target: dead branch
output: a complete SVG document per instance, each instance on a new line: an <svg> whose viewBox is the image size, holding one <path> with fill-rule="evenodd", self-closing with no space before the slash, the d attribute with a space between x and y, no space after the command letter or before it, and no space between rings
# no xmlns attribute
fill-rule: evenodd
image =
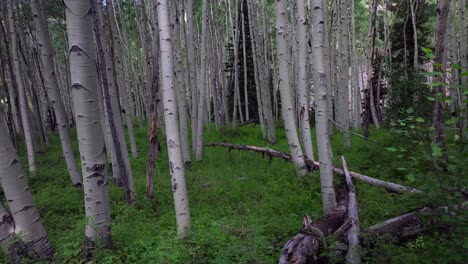
<svg viewBox="0 0 468 264"><path fill-rule="evenodd" d="M468 209L468 202L464 202L458 205L450 206L433 207L425 206L411 211L405 214L391 218L380 223L368 227L363 233L363 238L369 238L367 237L375 238L386 234L390 234L399 240L404 241L413 238L427 230L428 227L421 217L425 214L440 214L447 213L453 216L457 215L462 210Z"/></svg>
<svg viewBox="0 0 468 264"><path fill-rule="evenodd" d="M412 193L422 193L422 191L416 189L411 187L405 186L390 182L388 182L374 178L361 174L353 172L350 172L351 177L361 181L363 181L371 185L385 188L389 191L397 193L409 192ZM228 143L220 142L212 142L210 143L206 143L205 146L222 146L231 149L243 150L256 152L273 157L281 158L287 161L293 161L290 155L286 153L270 149L271 148L265 148L253 146ZM310 163L312 166L308 165L309 170L314 170L320 166L320 162L307 160L306 163ZM333 171L338 175L345 176L345 174L343 170L339 168L333 167Z"/></svg>
<svg viewBox="0 0 468 264"><path fill-rule="evenodd" d="M348 219L351 225L348 231L347 237L348 243L348 249L346 257L346 263L353 264L357 264L361 262L361 258L359 252L359 224L358 207L356 195L355 188L352 182L351 176L348 169L345 158L342 156L341 158L345 176L348 192L348 197L349 201L348 206Z"/></svg>
<svg viewBox="0 0 468 264"><path fill-rule="evenodd" d="M304 219L303 228L292 238L284 246L279 260L279 264L297 264L316 263L319 259L319 255L321 251L321 248L325 246L325 237L338 229L343 223L347 215L348 201L348 196L346 195L346 191L343 185L337 192L338 203L336 208L333 211L314 223L308 215Z"/></svg>
<svg viewBox="0 0 468 264"><path fill-rule="evenodd" d="M254 123L253 124L257 123L257 120L255 119L251 119L246 121L245 122L238 125L240 127L245 126L249 124L250 124Z"/></svg>

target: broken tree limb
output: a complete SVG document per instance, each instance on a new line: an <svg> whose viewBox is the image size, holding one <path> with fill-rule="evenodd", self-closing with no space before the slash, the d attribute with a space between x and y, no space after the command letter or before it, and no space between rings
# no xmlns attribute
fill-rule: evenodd
<svg viewBox="0 0 468 264"><path fill-rule="evenodd" d="M287 161L292 161L292 159L290 155L286 153L274 150L267 148L252 146L236 144L220 142L209 142L211 143L206 143L205 146L219 146L226 147L230 149L244 150L248 151L252 151L262 153L270 156L273 157L281 158Z"/></svg>
<svg viewBox="0 0 468 264"><path fill-rule="evenodd" d="M422 193L422 191L416 189L408 186L405 186L394 183L381 180L374 178L361 174L353 172L350 172L351 177L356 179L367 183L374 186L382 187L386 189L391 192L400 193L406 192L415 193ZM287 161L293 161L290 155L286 153L270 149L271 148L265 148L254 146L236 144L221 142L211 142L204 145L207 146L222 146L231 149L243 150L256 152L273 157L281 158ZM320 166L320 162L307 160L308 167L314 170ZM346 176L343 170L339 168L333 167L333 172L339 175Z"/></svg>
<svg viewBox="0 0 468 264"><path fill-rule="evenodd" d="M346 191L344 185L338 190L337 195L338 203L336 208L328 214L313 224L311 218L307 216L304 219L303 228L292 238L284 246L279 260L279 264L296 264L317 263L321 250L321 248L325 246L325 237L334 232L342 225L347 215L348 201L348 196L346 195Z"/></svg>
<svg viewBox="0 0 468 264"><path fill-rule="evenodd" d="M427 230L428 226L421 217L425 214L435 214L448 213L452 216L457 215L462 210L468 209L468 203L466 201L458 205L451 206L431 207L425 206L411 211L405 214L391 218L380 223L368 227L363 233L363 237L369 237L373 238L381 236L385 234L390 234L401 241L407 240L413 238Z"/></svg>
<svg viewBox="0 0 468 264"><path fill-rule="evenodd" d="M356 179L367 183L370 185L382 187L386 189L391 192L400 193L406 192L415 193L421 193L423 192L412 187L400 185L395 183L385 181L374 178L361 174L353 172L350 172L351 177ZM344 175L344 171L342 169L334 167L333 170L336 174L343 175ZM317 163L319 162L315 162L313 163Z"/></svg>
<svg viewBox="0 0 468 264"><path fill-rule="evenodd" d="M352 182L351 176L348 169L345 158L342 155L341 157L343 168L345 175L345 179L348 191L348 201L349 199L348 208L348 219L351 225L348 231L347 237L348 243L348 249L346 257L346 263L353 264L357 264L361 263L361 258L359 252L359 224L358 207L356 195L355 188Z"/></svg>
<svg viewBox="0 0 468 264"><path fill-rule="evenodd" d="M249 124L256 124L257 122L257 120L255 119L251 119L246 121L245 122L238 125L239 127L248 125Z"/></svg>

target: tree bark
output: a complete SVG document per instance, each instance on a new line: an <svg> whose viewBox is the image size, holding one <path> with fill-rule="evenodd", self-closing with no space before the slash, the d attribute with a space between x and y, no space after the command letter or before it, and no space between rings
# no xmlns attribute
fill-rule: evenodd
<svg viewBox="0 0 468 264"><path fill-rule="evenodd" d="M105 165L104 141L99 114L99 109L97 100L98 86L98 77L96 63L96 54L92 31L91 5L90 1L72 0L65 0L67 28L69 42L70 64L73 105L77 130L77 135L82 165L84 197L87 222L85 230L86 244L93 246L98 242L107 247L112 247L110 224L111 224L108 190L108 180Z"/></svg>
<svg viewBox="0 0 468 264"><path fill-rule="evenodd" d="M279 260L279 264L297 264L318 263L322 247L326 245L325 237L331 234L341 227L347 215L348 198L344 186L338 190L338 203L336 207L323 217L313 224L310 217L305 216L303 226L299 233L289 240L284 246Z"/></svg>
<svg viewBox="0 0 468 264"><path fill-rule="evenodd" d="M338 116L338 122L344 128L342 129L343 135L345 149L351 147L349 128L350 124L349 115L349 18L348 12L349 6L349 0L340 0L340 18L339 25L340 63L339 67L340 71L340 77L337 100L339 102L336 104Z"/></svg>
<svg viewBox="0 0 468 264"><path fill-rule="evenodd" d="M437 22L435 38L435 48L434 53L435 57L434 62L439 65L433 68L435 71L439 72L444 76L434 76L434 83L445 83L445 65L447 61L447 58L445 50L446 37L448 16L450 4L450 0L438 0L437 11ZM444 115L445 111L445 103L441 101L442 98L445 94L445 87L441 85L438 85L432 89L435 100L432 108L433 120L433 125L434 129L433 134L433 142L442 146L445 142L445 133L444 129L445 123L445 119Z"/></svg>
<svg viewBox="0 0 468 264"><path fill-rule="evenodd" d="M297 131L297 127L294 112L295 110L293 106L291 95L290 84L287 55L288 51L287 46L287 41L289 37L289 30L286 5L286 0L278 0L276 3L276 29L277 51L279 74L279 84L281 96L282 108L282 115L285 127L288 144L293 161L296 167L296 174L299 176L303 176L307 173L304 158Z"/></svg>
<svg viewBox="0 0 468 264"><path fill-rule="evenodd" d="M324 61L324 34L326 30L324 26L324 19L326 12L321 0L311 0L312 18L313 31L312 48L312 53L315 71L313 75L315 87L315 106L316 131L320 168L320 175L322 198L322 202L324 214L331 212L335 208L336 202L335 193L333 187L333 179L331 153L328 130L328 119L329 115L328 98L328 86L325 66Z"/></svg>
<svg viewBox="0 0 468 264"><path fill-rule="evenodd" d="M345 158L342 155L341 159L345 175L345 179L348 191L348 219L351 225L348 231L347 237L348 243L348 249L346 257L346 263L352 264L356 264L361 263L361 259L359 251L359 235L360 229L358 211L358 205L356 195L356 191L352 181L350 173L349 173Z"/></svg>
<svg viewBox="0 0 468 264"><path fill-rule="evenodd" d="M185 176L183 160L181 150L179 132L179 125L177 111L176 92L174 84L173 51L171 38L169 18L169 8L167 0L154 0L157 7L157 12L159 28L159 39L161 55L161 65L162 87L163 96L164 116L166 127L166 139L168 150L171 179L177 224L177 231L179 238L184 238L191 223L190 212Z"/></svg>
<svg viewBox="0 0 468 264"><path fill-rule="evenodd" d="M315 160L312 144L312 140L310 128L308 91L307 68L306 61L307 63L307 33L308 23L305 14L306 9L304 0L296 0L296 23L297 27L296 31L297 51L297 80L296 84L298 101L298 112L299 126L302 145L304 149L305 158L311 160Z"/></svg>
<svg viewBox="0 0 468 264"><path fill-rule="evenodd" d="M14 78L16 82L17 86L17 90L19 99L19 105L21 118L25 139L25 143L27 151L27 155L30 173L34 175L36 171L36 164L32 125L28 114L29 110L28 102L26 94L26 89L23 78L22 73L21 58L19 52L17 33L16 26L16 21L14 13L14 5L11 0L8 0L7 3L9 31L11 42L10 43L13 61L13 66Z"/></svg>
<svg viewBox="0 0 468 264"><path fill-rule="evenodd" d="M112 59L112 53L108 42L109 36L108 28L104 24L106 20L104 17L102 4L101 0L91 0L96 1L93 5L94 28L96 36L95 40L98 52L103 95L104 97L104 104L112 137L111 138L114 144L114 148L120 174L124 189L124 195L127 203L132 204L136 199L136 193L134 184L132 171L130 165L127 146L125 141L119 103L117 99L117 86Z"/></svg>
<svg viewBox="0 0 468 264"><path fill-rule="evenodd" d="M207 46L206 41L208 32L207 27L208 20L207 7L207 0L203 0L202 9L202 22L201 43L200 50L201 48L200 57L200 67L199 84L198 90L199 94L198 101L198 107L197 128L196 153L196 160L201 161L203 157L203 123L205 114L206 86L206 70L207 66L206 59Z"/></svg>
<svg viewBox="0 0 468 264"><path fill-rule="evenodd" d="M113 49L113 62L115 66L116 73L116 80L120 91L122 104L123 104L122 113L126 122L129 140L133 158L138 158L139 154L135 138L133 124L133 120L131 115L130 106L128 100L127 92L128 88L125 81L126 75L125 70L126 66L124 62L121 41L118 28L116 22L117 19L115 15L113 5L114 5L113 0L108 0L106 7L108 11L108 19L111 32Z"/></svg>
<svg viewBox="0 0 468 264"><path fill-rule="evenodd" d="M50 243L45 229L38 211L34 203L32 194L30 188L27 183L26 177L23 173L22 166L15 149L10 139L8 130L4 122L3 112L0 112L0 182L9 205L14 222L14 226L9 226L14 229L14 234L16 234L27 247L27 253L35 259L44 259L51 260L53 257L53 249Z"/></svg>
<svg viewBox="0 0 468 264"><path fill-rule="evenodd" d="M43 68L43 77L47 88L50 101L53 107L57 123L63 153L72 182L73 186L82 186L82 181L81 176L76 164L71 143L68 120L67 116L58 84L57 77L55 70L54 54L49 33L46 14L46 8L41 0L32 0L31 5L38 44L41 54L41 60Z"/></svg>

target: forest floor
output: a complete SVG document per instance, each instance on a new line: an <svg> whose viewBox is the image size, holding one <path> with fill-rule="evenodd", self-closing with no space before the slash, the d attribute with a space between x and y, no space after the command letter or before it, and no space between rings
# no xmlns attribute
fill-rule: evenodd
<svg viewBox="0 0 468 264"><path fill-rule="evenodd" d="M145 127L136 129L137 142L140 152L140 158L131 160L139 199L137 204L130 206L124 202L123 192L112 184L110 190L112 213L112 238L116 247L115 251L99 250L95 252L95 263L276 263L283 245L301 228L303 215L308 214L316 221L322 213L318 171L304 178L296 178L293 165L279 159L270 160L258 153L232 150L218 147L205 147L203 162L194 162L186 174L193 223L191 232L185 240L180 241L176 238L175 219L165 143L156 163L155 198L149 201L145 196L145 179L147 143L147 131ZM29 179L36 201L55 251L55 263L82 263L81 251L85 224L82 190L71 186L57 134L51 136L45 154L38 154L38 172L36 177ZM339 155L345 155L350 170L381 179L412 186L424 190L436 183L436 177L430 173L422 179L408 180L403 173L392 165L396 154L385 149L398 143L387 130L371 131L371 136L378 144L352 137L352 147L345 151L342 146L342 136L337 132L331 137L335 164L340 164ZM463 230L449 233L430 233L420 236L415 240L403 243L394 243L390 240L381 240L370 250L363 250L363 260L367 263L456 263L463 257L468 241L463 235ZM355 181L360 212L361 228L366 227L406 212L411 209L430 203L430 195L396 194ZM277 127L278 144L270 145L263 141L259 125L248 126L217 131L213 126L205 135L205 142L220 141L266 147L288 152L284 128ZM336 176L336 183L341 182L341 176ZM77 142L73 143L77 154Z"/></svg>

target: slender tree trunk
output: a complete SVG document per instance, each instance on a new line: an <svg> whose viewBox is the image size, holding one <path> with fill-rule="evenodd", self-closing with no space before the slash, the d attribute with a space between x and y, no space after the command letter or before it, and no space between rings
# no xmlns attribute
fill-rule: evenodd
<svg viewBox="0 0 468 264"><path fill-rule="evenodd" d="M290 85L287 56L288 49L287 48L287 40L289 37L289 29L286 8L286 0L278 0L276 3L276 27L277 51L279 74L279 82L282 106L282 115L285 126L286 134L291 155L296 168L296 174L299 176L304 176L307 172L304 160L302 149L299 142L299 138L297 132L296 120L295 118L290 89L289 85Z"/></svg>
<svg viewBox="0 0 468 264"><path fill-rule="evenodd" d="M246 120L250 120L249 108L248 91L248 77L247 58L246 43L246 39L245 18L245 0L241 0L241 11L240 15L241 19L242 41L243 69L243 81L244 93L245 103L244 101L245 110Z"/></svg>
<svg viewBox="0 0 468 264"><path fill-rule="evenodd" d="M324 44L325 40L324 37L326 29L324 26L324 19L326 12L321 0L311 0L310 4L313 13L312 18L313 34L312 45L312 50L314 66L315 70L314 75L315 93L316 91L315 102L315 112L317 141L320 166L320 175L322 198L323 210L325 215L331 212L336 206L336 201L335 192L333 188L333 178L331 152L328 131L328 88L324 58Z"/></svg>
<svg viewBox="0 0 468 264"><path fill-rule="evenodd" d="M102 88L104 99L104 104L111 134L111 140L113 141L115 154L124 189L124 194L126 201L130 204L136 200L136 194L131 167L129 161L127 145L125 139L119 105L117 91L117 86L112 59L112 53L110 48L108 27L104 24L106 20L104 17L102 4L101 0L91 0L97 2L98 5L93 5L94 27L96 36L95 40L98 50L99 62L102 84Z"/></svg>
<svg viewBox="0 0 468 264"><path fill-rule="evenodd" d="M340 56L340 84L338 90L338 97L337 111L339 118L338 117L339 122L343 128L343 134L344 144L345 148L349 148L351 144L350 140L349 125L350 127L349 112L349 51L348 53L349 45L349 17L348 13L349 5L349 0L340 0L340 20L339 24Z"/></svg>
<svg viewBox="0 0 468 264"><path fill-rule="evenodd" d="M193 12L193 0L187 0L186 15L187 23L186 21L187 29L187 44L186 48L187 56L186 55L189 75L189 82L191 93L192 106L191 113L191 119L192 141L192 150L195 155L196 153L197 145L198 107L199 101L198 97L197 84L197 75L195 59L194 55L195 51L194 25Z"/></svg>
<svg viewBox="0 0 468 264"><path fill-rule="evenodd" d="M57 123L63 153L72 182L73 185L78 186L82 184L82 180L75 161L71 144L68 120L67 116L58 84L57 77L55 70L54 54L52 46L46 18L46 8L41 0L32 0L31 5L36 32L36 35L41 54L41 59L43 67L43 74L46 87L48 88L50 101L53 107Z"/></svg>
<svg viewBox="0 0 468 264"><path fill-rule="evenodd" d="M177 224L178 237L183 238L186 234L187 230L190 226L191 221L188 197L185 179L184 167L180 144L176 97L176 91L174 87L174 77L172 45L170 30L168 0L156 0L158 22L160 29L159 39L161 54L161 65L162 87L163 95L164 115L166 127L166 138L168 149L169 163L174 201Z"/></svg>
<svg viewBox="0 0 468 264"><path fill-rule="evenodd" d="M442 66L436 66L434 70L438 72L444 73L447 60L447 56L445 50L447 26L448 15L450 6L450 0L438 0L437 17L437 22L435 38L435 48L434 52L435 56L434 63L441 65ZM433 127L435 128L433 132L434 139L434 143L442 145L445 143L445 135L444 126L445 124L444 119L445 107L444 103L441 99L445 94L445 86L439 85L433 88L433 92L435 100L433 104L432 113L433 111ZM442 77L438 76L434 77L434 83L445 83L445 74Z"/></svg>
<svg viewBox="0 0 468 264"><path fill-rule="evenodd" d="M414 49L413 66L416 70L418 67L418 40L417 33L416 14L418 5L418 1L412 0L410 0L410 4L409 2L410 7L412 24L413 31L414 45Z"/></svg>
<svg viewBox="0 0 468 264"><path fill-rule="evenodd" d="M307 29L308 25L305 14L306 9L304 0L296 0L296 23L297 27L296 31L297 47L297 59L298 66L296 88L297 86L298 108L299 126L301 139L304 150L305 158L311 160L315 160L314 157L310 127L309 112L309 104L307 88L308 84L307 75L307 68L306 64L307 60Z"/></svg>
<svg viewBox="0 0 468 264"><path fill-rule="evenodd" d="M372 6L369 7L371 12L370 17L370 26L369 33L370 43L368 61L368 68L367 72L368 78L368 89L370 102L369 106L371 114L372 120L376 128L380 128L380 125L376 109L374 96L372 78L373 74L373 64L375 53L376 26L376 21L378 1L377 0L373 0ZM381 100L378 97L377 100Z"/></svg>
<svg viewBox="0 0 468 264"><path fill-rule="evenodd" d="M116 23L116 19L113 7L113 0L108 0L107 2L106 9L109 10L109 15L108 19L111 31L113 48L113 62L115 65L117 84L120 90L121 97L123 106L122 113L124 115L124 119L126 123L130 145L133 157L134 158L139 158L139 153L137 147L135 138L133 125L133 121L128 100L127 92L128 88L125 81L126 75L124 68L127 66L124 63L121 42L119 35L119 31Z"/></svg>
<svg viewBox="0 0 468 264"><path fill-rule="evenodd" d="M468 72L468 41L463 41L468 39L468 10L466 0L459 0L460 17L461 21L460 30L460 48L461 72ZM465 109L461 111L463 111L463 122L460 131L463 135L462 134L462 138L467 136L467 133L464 133L468 124L468 107L465 106ZM461 87L468 87L468 75L461 75ZM467 95L460 91L461 97L461 101L465 102Z"/></svg>
<svg viewBox="0 0 468 264"><path fill-rule="evenodd" d="M179 114L180 128L180 134L181 146L184 163L187 167L191 162L189 144L188 129L187 106L186 94L186 90L184 85L182 68L183 64L182 60L182 56L180 24L181 15L180 4L175 2L174 1L172 10L174 11L171 17L174 17L173 26L173 42L175 66L176 81L177 97L178 110Z"/></svg>
<svg viewBox="0 0 468 264"><path fill-rule="evenodd" d="M205 112L206 88L206 55L207 49L206 51L207 27L207 22L208 18L207 9L207 0L203 0L202 15L202 31L201 35L200 70L199 82L200 84L198 88L199 92L198 112L197 129L197 133L196 160L201 161L203 157L203 124Z"/></svg>
<svg viewBox="0 0 468 264"><path fill-rule="evenodd" d="M10 139L7 127L4 122L3 112L0 112L0 181L14 221L14 226L11 226L16 234L27 247L27 253L35 259L46 259L51 260L53 257L53 249L50 243L45 229L38 211L34 203L32 194L22 170L22 166L15 149Z"/></svg>
<svg viewBox="0 0 468 264"><path fill-rule="evenodd" d="M72 0L65 0L67 28L69 42L70 64L73 104L82 166L85 209L87 220L85 231L86 243L92 246L99 242L108 247L112 246L110 226L111 222L108 189L108 180L105 165L104 140L101 125L99 121L99 109L97 100L98 86L98 78L96 62L96 53L93 40L91 10L90 1Z"/></svg>
<svg viewBox="0 0 468 264"><path fill-rule="evenodd" d="M14 5L11 0L8 0L7 3L10 39L11 43L10 43L13 61L13 70L16 83L18 88L17 90L19 99L19 103L21 119L25 138L25 143L27 151L27 155L30 173L34 175L36 171L36 165L32 125L30 121L28 112L29 110L28 102L26 94L26 89L23 78L22 74L21 59L19 52L17 33L15 25L16 21L14 13Z"/></svg>

